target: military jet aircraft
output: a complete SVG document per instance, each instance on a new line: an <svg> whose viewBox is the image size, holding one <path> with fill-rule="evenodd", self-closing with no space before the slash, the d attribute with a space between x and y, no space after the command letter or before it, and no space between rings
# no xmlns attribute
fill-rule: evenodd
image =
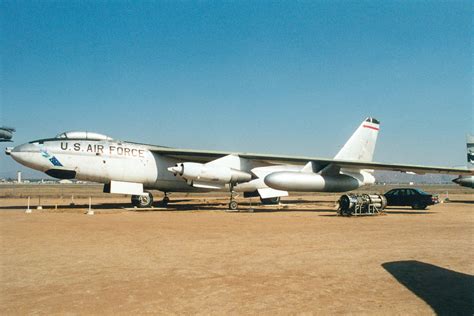
<svg viewBox="0 0 474 316"><path fill-rule="evenodd" d="M150 207L153 202L153 195L146 190L156 189L166 193L162 203L166 205L169 201L167 194L171 192L202 192L216 190L228 190L230 194L229 209L238 209L233 192L243 192L245 197L260 197L263 203L278 202L280 197L288 195L288 191L312 192L341 192L353 190L365 185L374 183L373 169L421 173L474 174L466 169L395 164L375 163L372 159L380 126L378 119L369 117L363 121L346 143L333 159L276 155L181 149L122 141L97 133L76 131L62 133L53 138L35 140L16 147L6 149L6 153L19 163L60 179L76 179L104 183L104 192L131 195L132 205L139 207Z"/></svg>
<svg viewBox="0 0 474 316"><path fill-rule="evenodd" d="M470 169L474 169L474 136L469 134L466 136L467 154L467 167ZM474 176L462 176L462 175L457 178L453 180L453 182L462 186L467 187L474 188Z"/></svg>

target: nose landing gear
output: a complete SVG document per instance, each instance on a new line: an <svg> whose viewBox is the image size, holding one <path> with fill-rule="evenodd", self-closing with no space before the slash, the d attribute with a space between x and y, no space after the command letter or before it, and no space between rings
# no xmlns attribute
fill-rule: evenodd
<svg viewBox="0 0 474 316"><path fill-rule="evenodd" d="M234 196L235 193L233 189L234 187L234 185L232 183L230 186L230 199L229 204L228 206L229 210L234 211L238 209L238 203L235 201Z"/></svg>
<svg viewBox="0 0 474 316"><path fill-rule="evenodd" d="M233 210L233 211L238 209L238 204L235 200L231 200L229 203L229 210Z"/></svg>

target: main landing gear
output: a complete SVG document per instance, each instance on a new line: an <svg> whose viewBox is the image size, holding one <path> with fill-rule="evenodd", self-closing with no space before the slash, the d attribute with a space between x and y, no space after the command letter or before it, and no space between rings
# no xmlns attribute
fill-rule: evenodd
<svg viewBox="0 0 474 316"><path fill-rule="evenodd" d="M167 194L167 192L164 192L164 196L161 203L162 203L163 206L166 207L170 201L170 199Z"/></svg>
<svg viewBox="0 0 474 316"><path fill-rule="evenodd" d="M131 202L132 206L142 208L148 208L152 206L153 202L153 196L150 192L146 191L145 190L143 195L132 195L131 200Z"/></svg>
<svg viewBox="0 0 474 316"><path fill-rule="evenodd" d="M131 200L132 206L140 208L148 208L152 206L153 204L153 196L150 192L146 191L144 191L144 195L132 195ZM161 202L162 206L166 207L170 201L170 199L167 194L167 192L164 192L164 196Z"/></svg>

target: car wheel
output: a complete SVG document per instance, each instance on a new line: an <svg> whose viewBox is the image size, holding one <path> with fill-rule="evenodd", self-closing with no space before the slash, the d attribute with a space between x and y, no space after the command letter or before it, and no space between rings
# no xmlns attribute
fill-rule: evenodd
<svg viewBox="0 0 474 316"><path fill-rule="evenodd" d="M415 203L417 204L413 204L412 207L414 209L418 210L422 210L426 209L427 205L423 204L421 204Z"/></svg>

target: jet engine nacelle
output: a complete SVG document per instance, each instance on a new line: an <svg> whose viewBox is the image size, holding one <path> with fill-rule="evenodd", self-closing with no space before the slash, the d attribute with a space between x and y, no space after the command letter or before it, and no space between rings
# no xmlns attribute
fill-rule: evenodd
<svg viewBox="0 0 474 316"><path fill-rule="evenodd" d="M462 186L467 187L474 188L474 176L461 176L457 178L451 181Z"/></svg>
<svg viewBox="0 0 474 316"><path fill-rule="evenodd" d="M249 173L234 169L229 167L213 165L208 165L199 163L190 162L180 163L167 169L173 173L182 177L187 180L197 180L209 182L228 183L238 183L250 181L252 177Z"/></svg>
<svg viewBox="0 0 474 316"><path fill-rule="evenodd" d="M2 127L0 127L0 141L11 141L12 137L13 137L13 132L16 130L12 128Z"/></svg>
<svg viewBox="0 0 474 316"><path fill-rule="evenodd" d="M288 191L311 192L343 192L353 190L359 188L363 183L351 176L342 174L336 175L322 175L314 173L287 171L283 171L281 172L275 172L268 175L264 178L265 184L271 188L278 190Z"/></svg>

